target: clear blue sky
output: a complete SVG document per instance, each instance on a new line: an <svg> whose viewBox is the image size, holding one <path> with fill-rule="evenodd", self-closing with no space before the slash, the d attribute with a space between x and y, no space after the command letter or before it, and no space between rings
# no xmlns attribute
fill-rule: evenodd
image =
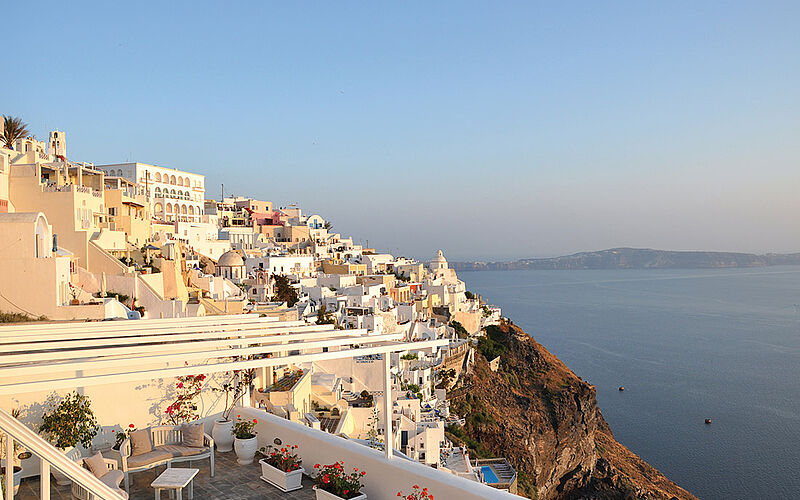
<svg viewBox="0 0 800 500"><path fill-rule="evenodd" d="M755 251L799 251L800 241L800 2L327 2L126 2L13 2L3 6L5 54L0 81L0 113L23 116L38 137L54 127L67 132L70 159L103 163L132 159L206 174L209 197L218 197L222 181L227 192L300 205L331 219L336 229L398 254L427 257L441 247L451 259L543 256L616 246Z"/></svg>

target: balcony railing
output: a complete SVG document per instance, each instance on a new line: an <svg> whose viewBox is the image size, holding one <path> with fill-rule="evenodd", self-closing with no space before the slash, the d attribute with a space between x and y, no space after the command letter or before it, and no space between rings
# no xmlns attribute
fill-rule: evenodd
<svg viewBox="0 0 800 500"><path fill-rule="evenodd" d="M60 471L71 480L81 486L96 498L112 500L125 498L119 492L112 489L97 478L87 470L82 468L79 464L69 459L60 451L24 425L5 411L0 408L0 430L5 436L6 456L10 457L14 456L14 444L18 443L40 459L40 499L45 500L50 500L50 472L51 466ZM5 493L4 498L10 499L14 498L13 474L5 474L6 482L3 486Z"/></svg>

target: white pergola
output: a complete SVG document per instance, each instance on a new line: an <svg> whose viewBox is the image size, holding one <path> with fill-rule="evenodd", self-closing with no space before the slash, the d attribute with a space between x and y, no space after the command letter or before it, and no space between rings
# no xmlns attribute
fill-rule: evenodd
<svg viewBox="0 0 800 500"><path fill-rule="evenodd" d="M197 374L261 368L263 378L268 367L315 361L375 355L383 355L384 422L386 431L385 457L392 458L392 409L390 363L389 353L417 349L434 348L449 344L446 339L411 342L405 342L401 333L371 335L364 329L338 330L332 325L311 325L298 321L281 322L271 318L260 318L253 315L209 316L207 317L108 322L41 324L28 324L0 327L0 395L5 395ZM255 354L257 359L245 359Z"/></svg>

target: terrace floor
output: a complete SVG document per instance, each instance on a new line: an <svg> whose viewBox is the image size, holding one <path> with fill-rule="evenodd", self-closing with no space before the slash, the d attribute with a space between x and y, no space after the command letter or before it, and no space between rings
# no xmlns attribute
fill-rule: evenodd
<svg viewBox="0 0 800 500"><path fill-rule="evenodd" d="M208 459L190 463L186 462L175 464L175 467L192 467L200 470L194 480L194 498L198 500L256 499L279 500L314 500L313 481L304 475L302 489L285 493L260 479L261 470L257 460L251 465L238 465L234 452L221 453L217 452L215 456L215 476L211 479ZM156 470L143 471L131 474L131 500L153 500L155 491L149 486L160 473L164 471L164 467L160 467ZM22 479L19 494L15 496L15 500L39 500L39 477ZM51 500L72 500L71 486L57 486L51 477ZM184 490L183 498L188 498L188 491ZM168 494L162 492L162 498L169 498Z"/></svg>

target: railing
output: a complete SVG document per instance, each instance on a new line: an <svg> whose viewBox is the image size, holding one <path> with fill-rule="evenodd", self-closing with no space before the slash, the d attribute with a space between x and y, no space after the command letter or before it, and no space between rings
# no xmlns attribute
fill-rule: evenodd
<svg viewBox="0 0 800 500"><path fill-rule="evenodd" d="M50 469L51 465L90 493L90 498L106 500L114 500L124 498L119 491L112 489L78 464L69 459L60 451L24 425L5 411L0 408L0 432L5 433L6 455L11 458L14 454L14 445L16 441L40 459L40 500L50 500ZM13 474L7 474L5 485L5 499L13 499Z"/></svg>

